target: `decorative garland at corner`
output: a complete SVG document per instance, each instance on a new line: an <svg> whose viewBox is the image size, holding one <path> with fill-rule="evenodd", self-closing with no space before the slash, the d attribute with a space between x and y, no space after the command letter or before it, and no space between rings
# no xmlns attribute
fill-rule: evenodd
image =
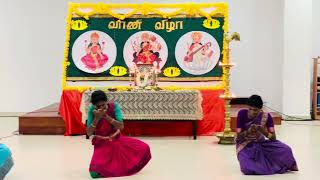
<svg viewBox="0 0 320 180"><path fill-rule="evenodd" d="M150 14L156 14L169 19L178 15L188 15L193 17L198 16L205 17L209 19L213 16L218 15L222 15L224 18L224 23L223 28L224 32L223 49L223 57L222 62L227 64L229 60L226 55L228 50L228 43L226 39L228 30L228 7L227 3L221 2L215 3L196 3L174 4L153 4L149 3L135 4L120 4L88 3L69 3L67 18L66 37L64 55L64 59L62 64L63 68L62 85L62 90L77 90L81 92L90 89L98 89L93 87L87 86L67 86L67 67L71 64L68 60L70 42L70 37L71 23L73 15L79 16L84 18L88 20L91 16L98 15L109 15L118 19L123 20L137 14L141 14L146 16ZM161 87L161 89L168 90L202 90L206 89L211 90L224 90L226 85L226 81L229 81L229 75L225 71L225 67L223 67L222 81L222 85L215 86L209 87L179 87L175 86ZM122 14L114 13L111 9L133 9L132 11L126 14ZM131 88L128 86L119 86L117 87L103 87L103 89L113 89L115 88L120 91L130 90ZM169 13L158 10L160 8L178 9L177 10ZM202 9L206 8L214 8L216 9L208 13L202 10ZM89 9L92 11L84 12L79 9Z"/></svg>

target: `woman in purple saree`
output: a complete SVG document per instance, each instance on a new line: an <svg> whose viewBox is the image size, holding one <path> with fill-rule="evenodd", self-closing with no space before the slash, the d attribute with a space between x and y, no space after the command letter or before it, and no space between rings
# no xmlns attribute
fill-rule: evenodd
<svg viewBox="0 0 320 180"><path fill-rule="evenodd" d="M89 171L92 178L112 177L127 176L132 175L140 171L151 159L150 147L145 143L139 140L121 135L120 130L123 129L123 125L122 121L123 117L119 104L112 102L108 102L106 94L102 91L99 90L92 93L91 100L93 106L88 107L87 133L89 136L93 135L92 143L94 146L94 151L90 165Z"/></svg>
<svg viewBox="0 0 320 180"><path fill-rule="evenodd" d="M290 171L298 171L297 164L293 155L291 148L287 145L277 140L276 139L275 131L273 121L271 115L262 111L263 102L260 96L256 95L252 95L248 100L247 105L250 107L239 111L237 119L237 134L236 145L237 155L240 165L241 171L247 175L262 175L281 174Z"/></svg>

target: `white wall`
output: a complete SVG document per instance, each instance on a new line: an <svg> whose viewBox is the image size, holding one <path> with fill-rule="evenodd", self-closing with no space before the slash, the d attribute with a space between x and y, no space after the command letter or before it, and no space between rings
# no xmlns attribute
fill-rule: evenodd
<svg viewBox="0 0 320 180"><path fill-rule="evenodd" d="M319 12L320 5L320 1L318 0L313 0L312 5L312 17L313 15L312 22L312 31L313 29L312 37L313 49L312 53L312 57L315 57L320 56L320 34L319 36L320 30L320 10Z"/></svg>
<svg viewBox="0 0 320 180"><path fill-rule="evenodd" d="M230 31L238 31L241 36L241 42L232 45L232 53L231 60L237 63L237 66L233 69L231 77L232 89L235 94L239 96L249 96L252 94L258 94L262 96L267 105L278 110L282 111L282 103L281 99L282 95L282 66L281 66L283 54L283 1L275 0L256 0L251 1L247 0L233 1L230 8Z"/></svg>
<svg viewBox="0 0 320 180"><path fill-rule="evenodd" d="M314 58L320 56L320 34L319 36L320 28L320 20L319 22L320 16L320 10L319 12L320 5L320 1L313 0L312 5L313 8L312 13L313 18L312 21L312 58ZM320 70L317 73L320 78ZM319 70L320 68L320 65L318 65L318 68Z"/></svg>
<svg viewBox="0 0 320 180"><path fill-rule="evenodd" d="M60 80L61 74L61 67L60 63L63 58L64 31L66 11L67 6L66 2L60 1L35 1L12 0L8 1L1 1L0 14L0 20L1 24L0 37L1 41L0 50L1 57L0 76L1 87L0 94L1 103L0 104L0 112L23 112L28 111L59 101L61 90Z"/></svg>
<svg viewBox="0 0 320 180"><path fill-rule="evenodd" d="M58 102L61 94L61 62L63 58L65 33L65 19L67 11L67 0L35 0L31 1L19 0L8 0L2 2L0 9L0 21L2 25L0 29L0 60L1 64L0 69L0 82L2 83L0 93L0 112L24 112L33 110L47 105L54 102ZM230 31L236 31L240 33L242 41L232 45L232 60L238 64L232 72L232 76L231 80L233 92L238 96L248 96L254 93L261 94L268 103L268 105L280 110L282 109L282 72L283 42L283 1L275 0L233 0L229 2L230 10ZM158 0L154 1L149 0L148 2L169 3L185 1ZM110 1L106 1L98 0L94 2L109 2L120 3L133 2L124 0ZM196 2L215 2L206 0ZM138 0L134 2L143 2L146 0ZM90 2L88 1L75 1L72 2Z"/></svg>
<svg viewBox="0 0 320 180"><path fill-rule="evenodd" d="M310 91L311 69L312 45L312 0L306 0L302 1L298 0L285 0L284 17L285 20L284 25L284 52L283 75L283 109L284 113L299 116L310 117Z"/></svg>

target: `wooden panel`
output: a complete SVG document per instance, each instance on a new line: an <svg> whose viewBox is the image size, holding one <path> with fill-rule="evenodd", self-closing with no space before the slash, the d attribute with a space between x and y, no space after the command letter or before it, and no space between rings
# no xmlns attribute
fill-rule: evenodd
<svg viewBox="0 0 320 180"><path fill-rule="evenodd" d="M59 105L60 104L56 103L51 105L37 110L23 115L19 117L19 133L22 134L26 134L45 135L63 135L65 131L65 124L58 112L58 107Z"/></svg>

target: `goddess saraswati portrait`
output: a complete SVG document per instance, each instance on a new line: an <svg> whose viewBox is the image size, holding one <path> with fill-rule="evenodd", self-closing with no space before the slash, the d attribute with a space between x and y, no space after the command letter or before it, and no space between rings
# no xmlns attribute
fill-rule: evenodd
<svg viewBox="0 0 320 180"><path fill-rule="evenodd" d="M197 75L202 75L211 71L216 65L219 59L220 55L220 49L218 44L214 37L206 32L198 31L193 31L187 33L180 38L177 43L175 53L177 62L181 68L185 71L190 74Z"/></svg>

